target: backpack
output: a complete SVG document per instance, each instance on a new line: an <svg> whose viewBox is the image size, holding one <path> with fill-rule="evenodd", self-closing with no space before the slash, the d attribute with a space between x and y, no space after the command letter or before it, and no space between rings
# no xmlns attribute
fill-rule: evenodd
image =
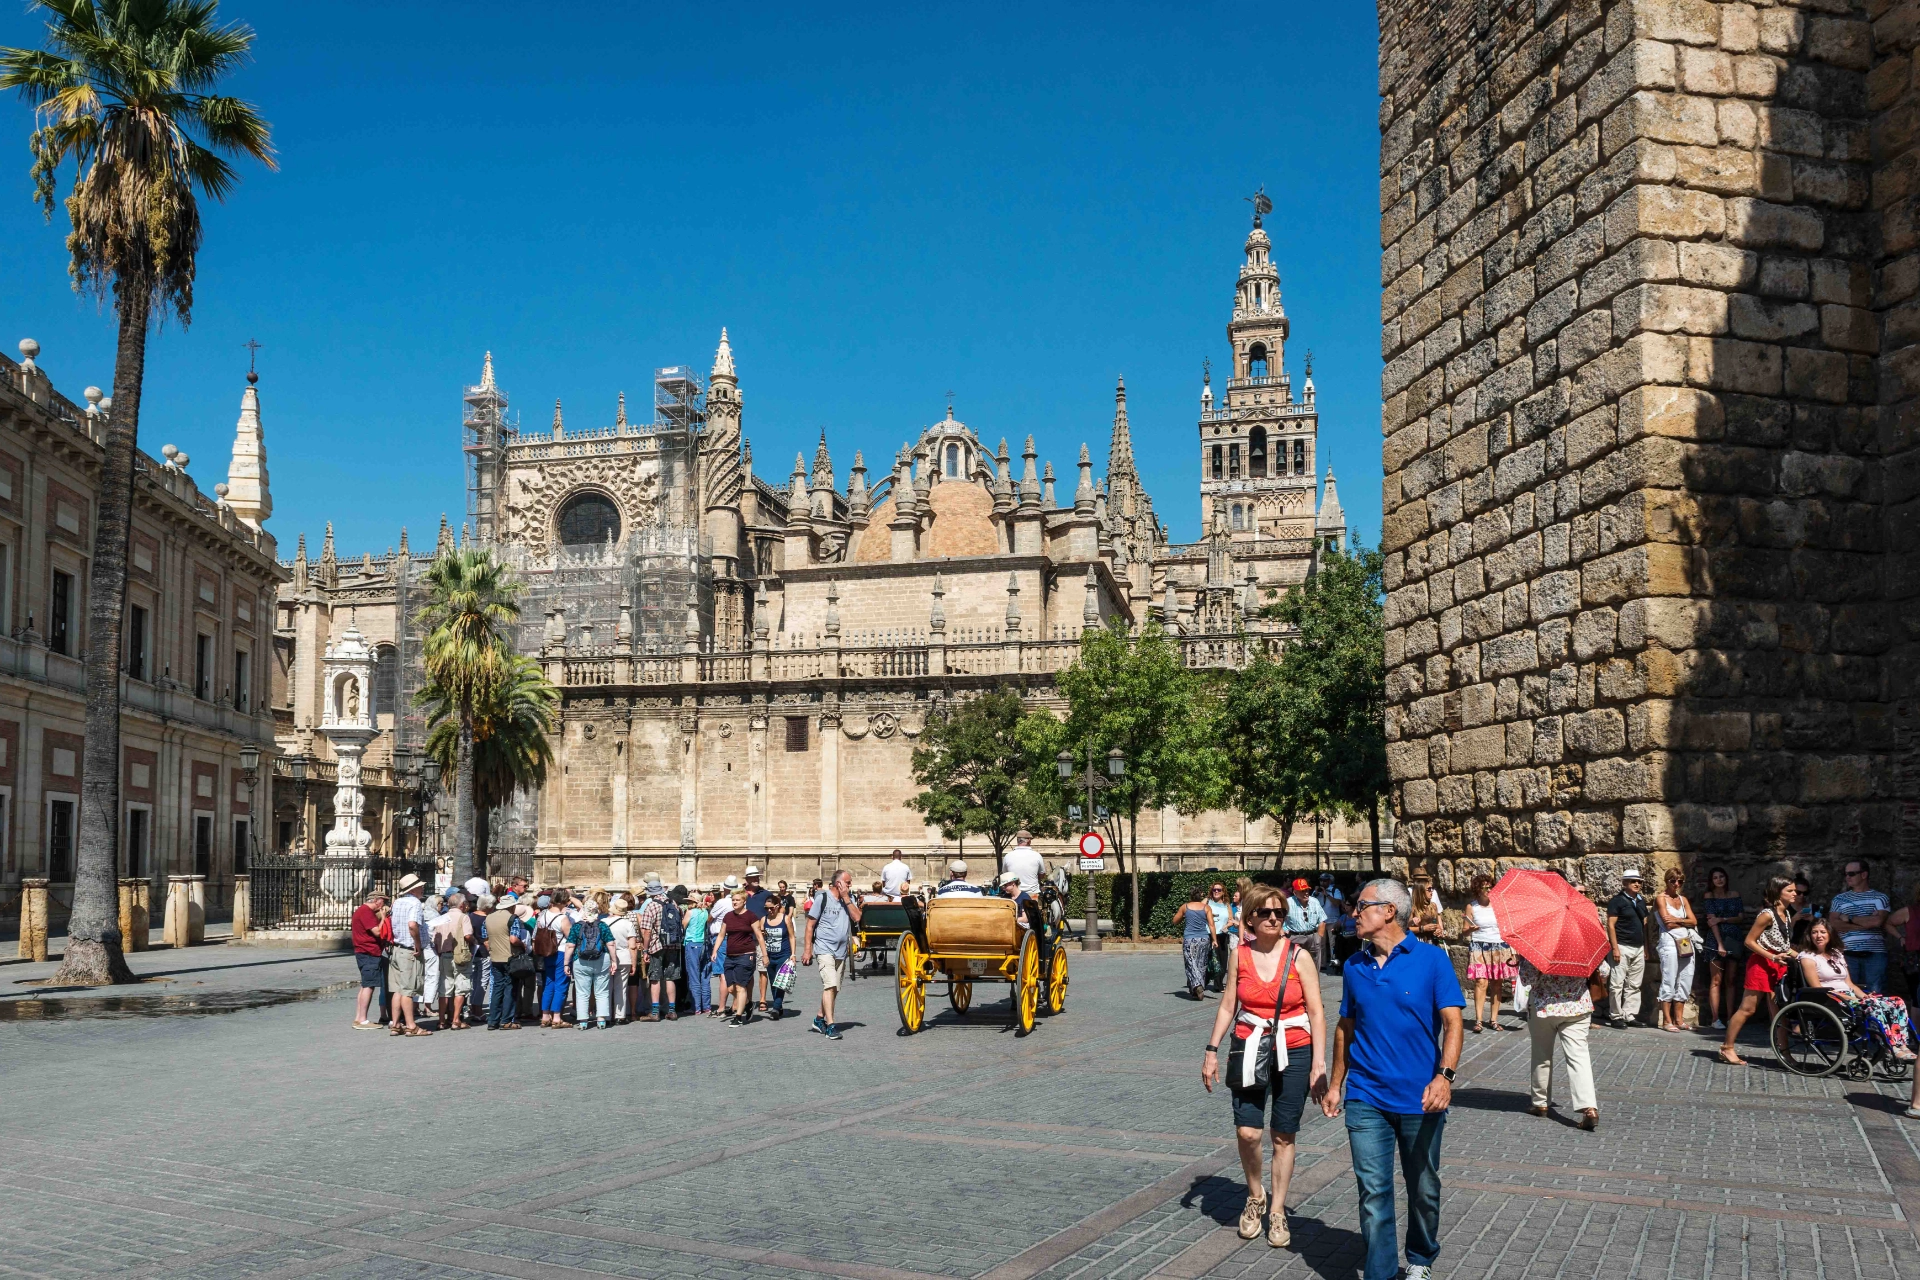
<svg viewBox="0 0 1920 1280"><path fill-rule="evenodd" d="M664 900L659 921L658 931L661 942L667 946L680 946L684 944L684 921L679 904L670 897Z"/></svg>
<svg viewBox="0 0 1920 1280"><path fill-rule="evenodd" d="M557 954L559 947L557 935L549 926L544 924L537 927L533 937L532 954L538 957L547 957Z"/></svg>
<svg viewBox="0 0 1920 1280"><path fill-rule="evenodd" d="M581 922L582 938L575 951L576 958L597 959L605 955L603 927L597 919Z"/></svg>

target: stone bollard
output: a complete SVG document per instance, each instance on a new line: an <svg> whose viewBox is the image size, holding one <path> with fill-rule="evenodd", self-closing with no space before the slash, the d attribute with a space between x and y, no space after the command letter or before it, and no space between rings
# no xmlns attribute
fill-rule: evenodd
<svg viewBox="0 0 1920 1280"><path fill-rule="evenodd" d="M194 875L189 878L188 895L188 945L202 945L205 939L206 897L206 875Z"/></svg>
<svg viewBox="0 0 1920 1280"><path fill-rule="evenodd" d="M123 953L133 950L134 915L136 908L136 890L137 880L126 878L117 880L118 923L121 935Z"/></svg>
<svg viewBox="0 0 1920 1280"><path fill-rule="evenodd" d="M26 878L21 881L21 919L18 952L20 958L35 961L45 961L47 957L47 936L48 880L43 878Z"/></svg>
<svg viewBox="0 0 1920 1280"><path fill-rule="evenodd" d="M130 951L144 951L150 949L151 912L150 906L151 884L147 879L133 880L133 896L132 931L130 939L125 945Z"/></svg>
<svg viewBox="0 0 1920 1280"><path fill-rule="evenodd" d="M232 938L236 943L246 941L250 927L250 875L240 874L233 877L232 922Z"/></svg>
<svg viewBox="0 0 1920 1280"><path fill-rule="evenodd" d="M169 948L183 948L191 945L189 923L189 890L192 877L187 875L168 875L163 931L164 941Z"/></svg>

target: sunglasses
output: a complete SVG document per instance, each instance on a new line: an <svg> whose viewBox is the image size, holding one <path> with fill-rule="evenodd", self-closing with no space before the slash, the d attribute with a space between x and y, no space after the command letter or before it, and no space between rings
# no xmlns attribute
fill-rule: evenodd
<svg viewBox="0 0 1920 1280"><path fill-rule="evenodd" d="M1355 903L1356 912L1378 907L1392 908L1393 904L1389 902L1376 900L1362 900Z"/></svg>
<svg viewBox="0 0 1920 1280"><path fill-rule="evenodd" d="M1252 913L1256 920L1280 920L1285 918L1288 913L1285 908L1259 908Z"/></svg>

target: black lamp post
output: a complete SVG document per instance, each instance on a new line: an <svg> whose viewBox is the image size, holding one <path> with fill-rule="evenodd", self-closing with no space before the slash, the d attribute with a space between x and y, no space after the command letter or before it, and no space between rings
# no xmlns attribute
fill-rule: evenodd
<svg viewBox="0 0 1920 1280"><path fill-rule="evenodd" d="M238 754L249 797L247 867L249 873L258 854L257 826L258 813L255 795L259 775L260 751L256 745L249 743L241 746ZM240 856L241 850L235 849L236 857Z"/></svg>
<svg viewBox="0 0 1920 1280"><path fill-rule="evenodd" d="M299 844L304 851L308 846L308 827L306 809L306 788L309 760L306 755L296 755L289 758L289 769L291 776L298 786L299 796Z"/></svg>
<svg viewBox="0 0 1920 1280"><path fill-rule="evenodd" d="M442 768L438 760L428 755L423 764L423 774L426 786L423 802L423 819L425 808L425 799L431 799L435 818L433 825L433 855L436 871L439 867L441 826L438 818L437 788L442 772Z"/></svg>
<svg viewBox="0 0 1920 1280"><path fill-rule="evenodd" d="M1084 830L1092 830L1095 815L1094 798L1096 792L1107 789L1125 775L1126 763L1123 753L1116 747L1106 755L1107 776L1103 777L1094 768L1093 750L1090 743L1087 747L1084 770L1080 781L1085 793ZM1102 943L1098 929L1096 890L1092 873L1088 873L1082 945L1083 951L1101 951ZM1073 780L1074 762L1071 752L1063 750L1056 759L1059 776L1063 781Z"/></svg>

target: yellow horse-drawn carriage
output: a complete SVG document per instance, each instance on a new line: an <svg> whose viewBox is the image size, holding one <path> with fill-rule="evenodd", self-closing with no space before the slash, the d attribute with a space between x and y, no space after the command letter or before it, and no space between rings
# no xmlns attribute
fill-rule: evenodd
<svg viewBox="0 0 1920 1280"><path fill-rule="evenodd" d="M1064 1009L1068 980L1066 949L1053 913L1028 899L1023 914L1014 900L1002 897L947 896L923 905L916 897L903 901L907 927L899 936L896 949L897 999L901 1025L907 1034L917 1033L924 1025L929 986L944 979L947 997L956 1013L965 1016L971 1007L975 982L1005 982L1012 987L1013 1019L1021 1035L1031 1032L1040 1009L1056 1015Z"/></svg>

